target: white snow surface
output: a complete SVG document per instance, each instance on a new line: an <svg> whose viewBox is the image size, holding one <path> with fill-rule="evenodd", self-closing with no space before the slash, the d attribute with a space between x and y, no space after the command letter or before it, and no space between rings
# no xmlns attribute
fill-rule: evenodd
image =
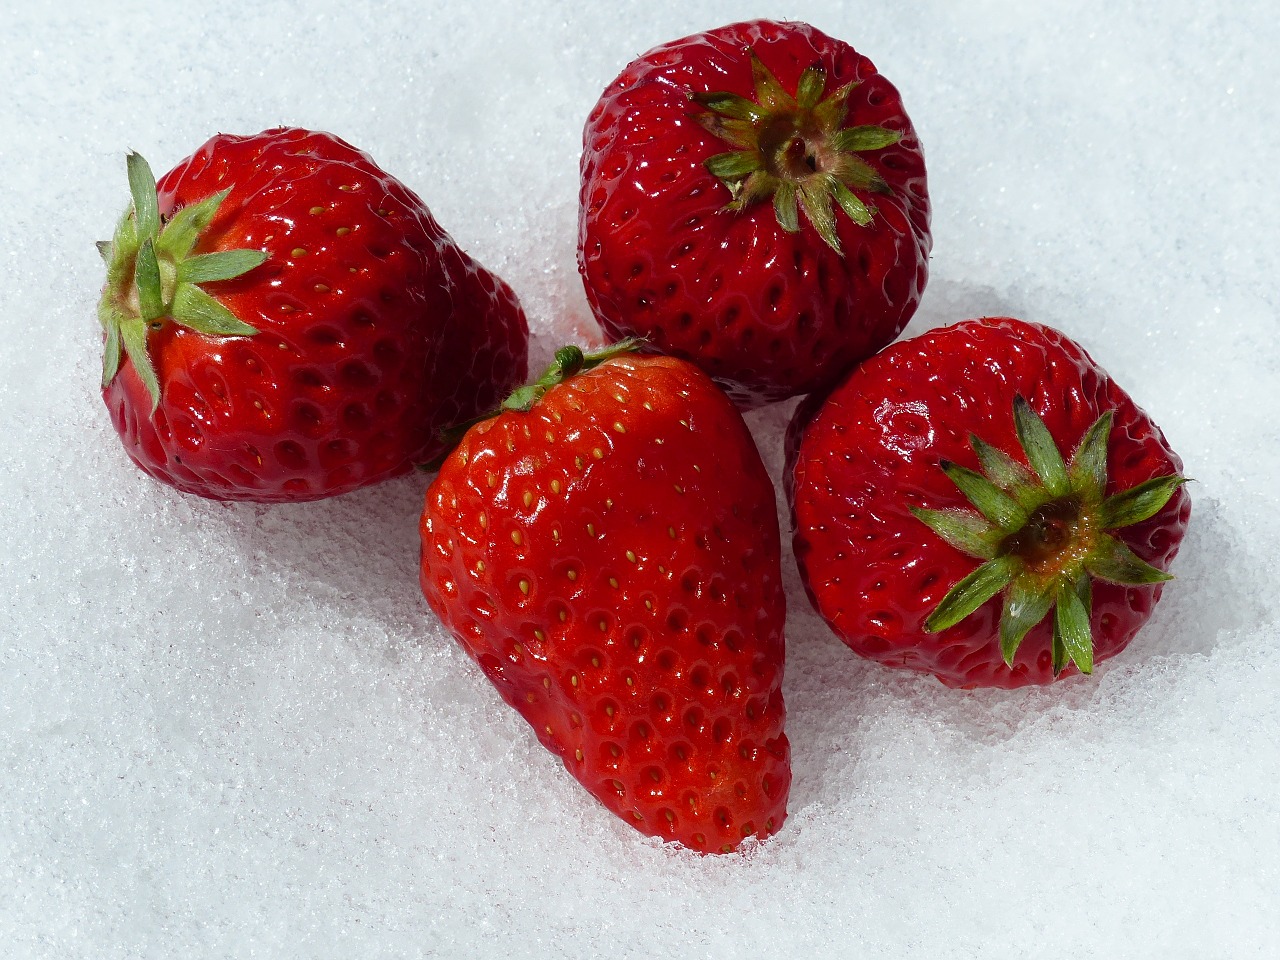
<svg viewBox="0 0 1280 960"><path fill-rule="evenodd" d="M1280 181L1280 26L1270 2L877 2L560 4L400 2L67 3L6 4L0 35L0 337L0 954L13 958L391 957L966 958L1246 958L1280 956L1280 420ZM417 519L428 477L415 475L323 503L268 507L204 502L148 480L128 462L99 398L98 253L127 200L123 155L135 148L164 171L217 131L249 133L283 123L330 130L358 145L421 194L456 240L513 285L531 315L536 369L559 344L594 330L574 262L581 125L602 88L632 58L660 41L762 14L804 20L853 43L899 86L926 149L935 216L932 279L910 333L973 316L1011 313L1073 334L1158 421L1194 479L1192 526L1155 617L1126 651L1088 677L1040 690L960 692L859 660L808 609L788 550L788 707L795 776L788 823L777 838L730 857L701 857L644 838L592 801L499 698L425 607L416 581ZM748 417L775 479L790 403Z"/></svg>

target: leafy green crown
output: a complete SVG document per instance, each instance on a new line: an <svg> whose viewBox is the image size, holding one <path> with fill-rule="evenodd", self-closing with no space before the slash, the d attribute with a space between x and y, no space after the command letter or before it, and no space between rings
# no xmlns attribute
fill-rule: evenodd
<svg viewBox="0 0 1280 960"><path fill-rule="evenodd" d="M147 348L148 333L172 322L210 336L250 336L258 333L202 288L200 284L237 278L265 262L266 254L260 250L239 249L192 255L202 231L211 223L231 189L218 192L193 205L180 209L166 220L160 216L156 181L149 165L138 153L130 153L126 161L132 203L119 222L112 240L97 245L107 267L107 278L97 311L106 336L102 375L104 389L115 377L126 354L150 395L153 412L160 400L160 384Z"/></svg>
<svg viewBox="0 0 1280 960"><path fill-rule="evenodd" d="M926 629L934 633L956 625L1003 590L1003 609L998 630L1003 658L1010 667L1024 636L1053 610L1052 658L1055 677L1072 661L1086 675L1094 668L1091 617L1093 579L1124 585L1156 584L1173 578L1140 558L1110 532L1147 520L1161 510L1186 479L1177 475L1160 476L1106 497L1108 441L1114 414L1106 411L1087 430L1069 461L1065 460L1045 423L1019 394L1012 408L1018 440L1030 469L972 434L970 439L982 473L942 460L941 468L977 510L911 508L914 515L954 548L985 562L953 586L926 621Z"/></svg>
<svg viewBox="0 0 1280 960"><path fill-rule="evenodd" d="M874 124L845 127L850 93L860 84L857 80L843 85L823 100L827 72L814 65L803 71L792 97L753 51L750 55L755 99L725 92L694 94L692 98L707 109L696 117L704 128L737 149L710 157L704 166L728 188L733 198L724 209L735 212L771 198L778 223L788 232L798 232L800 209L830 248L841 254L835 211L837 206L859 226L870 226L877 211L852 192L890 193L884 178L857 153L882 149L900 141L901 133Z"/></svg>

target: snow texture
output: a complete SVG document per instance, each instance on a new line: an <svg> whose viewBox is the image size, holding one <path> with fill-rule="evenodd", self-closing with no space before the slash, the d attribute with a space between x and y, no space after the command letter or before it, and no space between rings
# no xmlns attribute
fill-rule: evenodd
<svg viewBox="0 0 1280 960"><path fill-rule="evenodd" d="M546 5L351 2L99 3L7 3L0 33L0 212L0 953L15 958L271 957L1090 958L1243 958L1280 956L1280 466L1279 61L1280 31L1270 2L1025 3L1018 0L900 3ZM1032 692L957 692L856 659L807 608L789 550L788 707L796 777L787 826L776 839L735 856L702 858L647 840L594 803L508 709L427 611L416 583L417 518L427 478L414 476L323 503L268 508L203 502L149 481L126 460L98 395L100 336L93 311L103 272L95 249L125 205L124 152L136 148L163 171L218 131L251 133L283 122L330 130L360 146L421 194L456 240L515 287L535 329L534 366L594 329L574 264L581 124L602 88L634 56L667 39L760 14L804 19L864 50L899 87L926 148L935 213L932 279L910 333L976 315L1011 314L1057 326L1080 340L1159 422L1195 480L1193 524L1155 617L1128 650L1087 678ZM776 479L788 403L748 418Z"/></svg>

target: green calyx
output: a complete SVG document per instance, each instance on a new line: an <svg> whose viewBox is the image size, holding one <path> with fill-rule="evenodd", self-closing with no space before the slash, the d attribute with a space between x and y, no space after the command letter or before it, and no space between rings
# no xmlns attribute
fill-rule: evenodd
<svg viewBox="0 0 1280 960"><path fill-rule="evenodd" d="M772 198L777 221L788 232L798 232L800 209L828 245L841 254L836 217L837 207L858 225L868 227L877 211L853 192L888 193L890 189L877 171L857 154L889 147L899 141L901 133L877 125L845 127L849 94L859 83L847 83L824 99L826 72L813 65L801 74L795 96L789 95L753 51L751 58L755 100L731 93L696 94L692 98L707 109L696 118L707 130L736 148L708 159L704 166L730 190L733 198L725 210L738 211Z"/></svg>
<svg viewBox="0 0 1280 960"><path fill-rule="evenodd" d="M147 349L148 334L171 322L210 336L250 336L259 332L236 316L200 285L239 277L265 262L266 254L259 250L240 249L197 255L192 254L202 231L210 224L230 190L219 192L164 219L160 215L155 177L145 159L132 152L126 160L132 203L118 224L113 240L96 245L107 266L107 279L98 307L98 316L106 334L102 378L104 389L115 377L126 354L150 395L153 412L160 400L159 380Z"/></svg>
<svg viewBox="0 0 1280 960"><path fill-rule="evenodd" d="M1093 671L1093 643L1090 623L1093 579L1124 585L1149 585L1173 578L1141 559L1109 531L1136 524L1157 514L1187 479L1177 475L1157 477L1107 498L1107 445L1114 415L1108 410L1093 423L1068 461L1063 457L1044 422L1020 395L1013 402L1014 424L1028 467L974 435L970 437L981 473L943 460L941 468L977 510L912 508L912 513L952 547L985 562L951 589L925 622L926 629L936 633L959 623L999 593L1004 594L999 633L1003 658L1010 667L1025 635L1053 611L1052 658L1055 677L1072 661L1085 675Z"/></svg>

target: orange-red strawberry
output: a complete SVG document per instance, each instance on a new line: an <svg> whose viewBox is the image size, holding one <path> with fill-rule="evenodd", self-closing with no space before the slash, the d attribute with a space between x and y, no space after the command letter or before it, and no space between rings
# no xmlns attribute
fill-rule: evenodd
<svg viewBox="0 0 1280 960"><path fill-rule="evenodd" d="M622 354L615 348L587 357L572 347L563 349L539 383L516 392L499 415L472 427L444 464L428 492L421 522L421 585L429 604L510 705L528 721L542 742L602 804L639 830L707 852L734 850L746 837L772 835L784 821L790 776L782 692L784 600L773 489L746 426L727 397L700 371L679 359Z"/></svg>
<svg viewBox="0 0 1280 960"><path fill-rule="evenodd" d="M808 25L760 20L734 24L658 46L632 63L607 87L586 123L581 169L579 264L591 306L608 336L643 335L653 349L690 359L716 378L740 404L752 405L830 387L848 368L892 340L913 314L926 284L930 211L922 150L898 92L864 55Z"/></svg>
<svg viewBox="0 0 1280 960"><path fill-rule="evenodd" d="M789 435L789 490L795 528L795 552L807 590L818 611L853 650L889 665L932 673L949 686L1014 686L1049 682L1064 673L1083 671L1123 650L1153 611L1191 512L1179 461L1157 426L1079 345L1051 328L1007 318L965 321L894 345L857 369L822 402L815 398L798 410Z"/></svg>
<svg viewBox="0 0 1280 960"><path fill-rule="evenodd" d="M390 477L439 452L439 430L492 406L526 375L527 325L511 289L456 247L418 197L359 150L330 134L277 128L252 137L218 135L156 183L148 165L134 153L128 163L132 203L110 243L99 244L109 269L98 313L106 334L103 397L130 457L146 472L185 491L219 499L298 502L338 494Z"/></svg>

